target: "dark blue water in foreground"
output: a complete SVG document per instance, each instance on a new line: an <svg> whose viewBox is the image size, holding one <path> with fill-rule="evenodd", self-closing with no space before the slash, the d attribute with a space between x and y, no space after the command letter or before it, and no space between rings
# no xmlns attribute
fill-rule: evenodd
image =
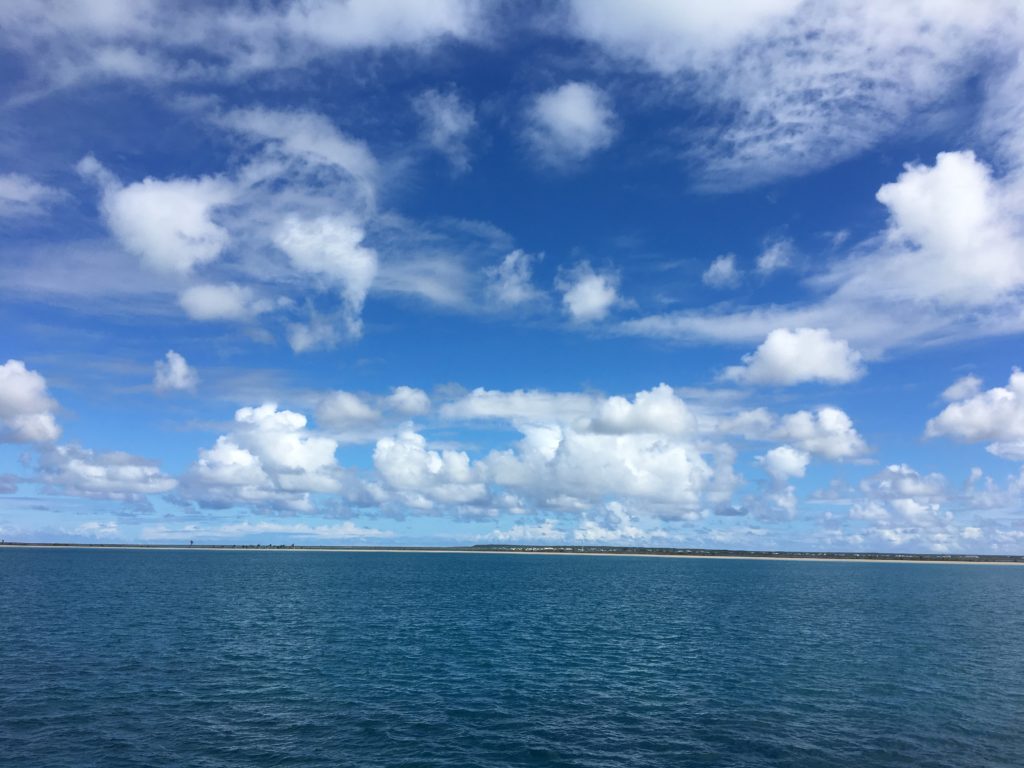
<svg viewBox="0 0 1024 768"><path fill-rule="evenodd" d="M436 554L369 554L36 550L0 552L0 766L678 766L1024 766L1024 567Z"/></svg>

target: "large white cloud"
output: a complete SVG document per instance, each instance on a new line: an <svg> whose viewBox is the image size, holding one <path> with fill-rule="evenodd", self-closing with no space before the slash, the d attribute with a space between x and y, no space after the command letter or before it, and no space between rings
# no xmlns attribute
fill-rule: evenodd
<svg viewBox="0 0 1024 768"><path fill-rule="evenodd" d="M927 422L925 433L927 437L949 436L968 442L989 442L988 450L997 455L1015 459L1024 459L1024 372L1014 369L1006 386L994 388L977 393L973 391L974 387L962 389L963 398L951 403L941 412Z"/></svg>
<svg viewBox="0 0 1024 768"><path fill-rule="evenodd" d="M186 274L195 266L209 262L217 258L230 241L229 231L212 219L216 210L231 203L235 199L236 191L231 184L222 178L210 177L161 180L149 177L125 187L90 155L80 162L78 168L82 174L97 179L101 186L102 197L101 206L104 218L111 231L127 250L139 256L147 266L162 272Z"/></svg>
<svg viewBox="0 0 1024 768"><path fill-rule="evenodd" d="M744 383L790 385L813 381L836 384L847 383L862 376L861 356L842 339L834 339L827 329L798 328L794 330L780 329L773 330L756 350L743 358L743 365L728 367L724 373L725 378Z"/></svg>
<svg viewBox="0 0 1024 768"><path fill-rule="evenodd" d="M374 466L387 486L398 494L401 503L413 508L430 509L437 504L450 506L483 502L487 499L488 491L479 466L473 464L465 452L447 449L437 450L431 449L422 435L407 429L394 436L382 438L377 442L373 455Z"/></svg>
<svg viewBox="0 0 1024 768"><path fill-rule="evenodd" d="M240 506L264 507L308 512L314 508L311 493L339 493L343 488L342 473L335 460L336 440L308 429L306 417L300 413L278 409L272 402L256 407L241 408L235 414L233 429L228 434L220 436L212 448L200 450L199 457L182 478L182 496L206 507L221 508Z"/></svg>
<svg viewBox="0 0 1024 768"><path fill-rule="evenodd" d="M148 494L167 493L177 487L177 481L161 472L158 463L120 451L101 453L75 445L60 445L49 449L42 454L40 461L41 479L51 491L90 498L127 501L137 500Z"/></svg>
<svg viewBox="0 0 1024 768"><path fill-rule="evenodd" d="M45 378L38 372L28 369L23 361L12 359L0 366L0 442L17 442L40 443L56 440L61 434L55 416L57 403L49 396Z"/></svg>
<svg viewBox="0 0 1024 768"><path fill-rule="evenodd" d="M600 88L588 83L571 82L537 95L526 112L526 136L542 163L559 167L566 167L610 146L616 136L615 117L609 98Z"/></svg>

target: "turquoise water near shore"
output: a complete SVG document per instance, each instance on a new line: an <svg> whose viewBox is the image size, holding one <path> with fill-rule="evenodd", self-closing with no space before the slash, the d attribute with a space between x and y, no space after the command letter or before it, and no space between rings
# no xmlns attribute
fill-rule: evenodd
<svg viewBox="0 0 1024 768"><path fill-rule="evenodd" d="M859 766L1024 766L1024 567L450 554L0 550L0 766Z"/></svg>

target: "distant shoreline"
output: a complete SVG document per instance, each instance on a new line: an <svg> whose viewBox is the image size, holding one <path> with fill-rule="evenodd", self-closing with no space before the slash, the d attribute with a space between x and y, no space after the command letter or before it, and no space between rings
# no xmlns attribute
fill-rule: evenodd
<svg viewBox="0 0 1024 768"><path fill-rule="evenodd" d="M578 546L482 545L459 547L376 547L368 546L217 544L133 544L2 542L0 549L75 549L245 552L290 552L472 554L549 555L761 560L793 561L991 565L1024 565L1024 556L1010 555L996 555L889 553L802 552L620 547Z"/></svg>

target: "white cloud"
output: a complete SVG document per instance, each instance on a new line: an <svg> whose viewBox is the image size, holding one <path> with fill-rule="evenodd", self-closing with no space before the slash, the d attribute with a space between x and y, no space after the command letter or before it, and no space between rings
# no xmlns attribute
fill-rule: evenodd
<svg viewBox="0 0 1024 768"><path fill-rule="evenodd" d="M47 450L40 456L41 478L51 491L69 495L100 499L130 501L148 494L169 492L177 486L177 480L161 473L158 463L120 451L100 453L74 445L60 445Z"/></svg>
<svg viewBox="0 0 1024 768"><path fill-rule="evenodd" d="M867 447L847 414L838 408L830 407L820 407L815 412L801 411L782 417L777 428L771 432L778 439L785 440L810 453L832 459L854 458L866 452Z"/></svg>
<svg viewBox="0 0 1024 768"><path fill-rule="evenodd" d="M971 374L969 374L956 381L942 392L942 399L949 401L954 401L968 399L979 393L983 384L982 380Z"/></svg>
<svg viewBox="0 0 1024 768"><path fill-rule="evenodd" d="M624 323L621 330L634 334L729 342L756 341L778 328L821 328L850 343L865 355L875 356L894 348L1024 331L1024 306L1020 303L1024 284L1024 235L1019 224L1024 211L1024 196L1017 195L1013 178L994 179L989 168L967 151L940 154L934 166L909 165L896 181L881 187L878 197L890 210L889 226L853 249L850 255L805 282L805 288L825 296L805 303L764 306L721 312L701 310L658 315Z"/></svg>
<svg viewBox="0 0 1024 768"><path fill-rule="evenodd" d="M317 407L316 413L317 423L323 427L337 431L371 424L380 418L380 413L353 393L339 390L331 393L321 400Z"/></svg>
<svg viewBox="0 0 1024 768"><path fill-rule="evenodd" d="M820 168L855 155L908 125L910 118L955 91L971 77L984 73L999 55L1017 52L1022 38L1021 19L1013 0L986 0L974 3L868 0L827 0L808 4L794 0L745 0L723 5L644 1L623 6L604 0L573 0L569 28L617 58L659 74L658 96L679 103L698 102L718 118L703 136L688 135L691 160L703 185L721 190L742 187Z"/></svg>
<svg viewBox="0 0 1024 768"><path fill-rule="evenodd" d="M274 243L287 254L295 268L320 277L339 290L344 304L344 319L349 335L357 337L362 333L361 313L366 296L377 273L378 263L376 251L361 245L365 234L363 228L352 219L340 216L324 216L316 219L308 220L291 217L282 222L274 237Z"/></svg>
<svg viewBox="0 0 1024 768"><path fill-rule="evenodd" d="M221 508L240 506L266 507L304 512L313 510L311 493L339 493L343 486L341 472L335 461L336 440L308 430L306 416L292 411L278 410L274 403L242 408L235 413L233 430L219 437L212 448L199 450L199 457L182 478L182 495L204 507Z"/></svg>
<svg viewBox="0 0 1024 768"><path fill-rule="evenodd" d="M398 493L400 500L407 506L420 509L432 509L436 504L451 505L480 503L487 499L488 493L479 468L473 465L465 452L452 450L431 450L423 436L411 430L406 430L396 435L379 439L373 454L374 466L387 485Z"/></svg>
<svg viewBox="0 0 1024 768"><path fill-rule="evenodd" d="M864 374L861 355L850 347L845 340L833 338L827 329L798 328L794 330L784 329L773 330L755 352L743 357L743 366L729 366L724 373L725 379L752 384L775 384L788 386L811 381L839 384L854 381Z"/></svg>
<svg viewBox="0 0 1024 768"><path fill-rule="evenodd" d="M556 281L556 288L563 293L563 305L572 320L578 322L589 322L604 319L615 305L621 301L618 295L618 276L610 272L600 273L595 272L588 262L582 262Z"/></svg>
<svg viewBox="0 0 1024 768"><path fill-rule="evenodd" d="M423 415L430 412L431 406L431 399L423 390L402 385L394 388L391 395L383 399L386 407L399 414L409 416Z"/></svg>
<svg viewBox="0 0 1024 768"><path fill-rule="evenodd" d="M364 142L344 135L324 116L318 113L297 111L292 112L253 108L231 111L215 119L217 123L259 142L268 142L277 151L313 165L328 165L343 171L361 184L364 192L372 201L374 184L378 173L378 162Z"/></svg>
<svg viewBox="0 0 1024 768"><path fill-rule="evenodd" d="M925 433L927 437L949 436L968 442L990 441L988 449L993 454L1013 459L1024 459L1024 372L1014 368L1007 385L976 393L971 391L978 385L969 386L962 391L963 398L950 404L938 415L927 422Z"/></svg>
<svg viewBox="0 0 1024 768"><path fill-rule="evenodd" d="M30 73L51 87L65 87L87 79L118 77L158 81L236 80L264 71L302 67L308 62L347 51L378 50L401 47L425 53L448 39L472 41L487 33L479 4L473 0L438 0L430 3L408 0L381 3L368 0L289 2L264 6L235 3L228 6L161 4L146 0L136 2L70 3L59 0L12 0L0 7L0 20L8 34L10 46L26 56Z"/></svg>
<svg viewBox="0 0 1024 768"><path fill-rule="evenodd" d="M189 366L185 358L180 354L170 349L165 355L165 359L156 361L155 365L154 386L157 392L163 392L175 390L181 390L194 391L199 382L199 377L197 371Z"/></svg>
<svg viewBox="0 0 1024 768"><path fill-rule="evenodd" d="M771 449L758 459L765 470L775 480L781 483L792 477L803 477L810 460L810 456L807 452L784 445Z"/></svg>
<svg viewBox="0 0 1024 768"><path fill-rule="evenodd" d="M43 185L22 174L10 173L0 175L0 218L11 218L37 215L43 212L47 206L63 195L59 190Z"/></svg>
<svg viewBox="0 0 1024 768"><path fill-rule="evenodd" d="M558 521L552 518L548 518L537 524L516 524L504 529L494 529L491 533L481 537L481 540L489 542L514 543L545 542L557 542L566 540L566 533L558 528Z"/></svg>
<svg viewBox="0 0 1024 768"><path fill-rule="evenodd" d="M638 525L636 520L630 516L623 505L617 502L609 502L597 520L593 513L583 515L580 524L573 532L574 541L591 544L631 543L665 535L663 530L648 531Z"/></svg>
<svg viewBox="0 0 1024 768"><path fill-rule="evenodd" d="M435 89L430 89L416 96L412 106L423 122L423 133L425 141L430 147L446 156L456 172L462 173L470 170L469 150L467 142L469 136L476 126L473 108L463 103L455 91L441 92Z"/></svg>
<svg viewBox="0 0 1024 768"><path fill-rule="evenodd" d="M515 424L567 423L592 416L597 399L581 393L556 393L537 390L517 390L509 392L477 388L468 394L441 407L441 417L448 419L471 420L480 419L509 421Z"/></svg>
<svg viewBox="0 0 1024 768"><path fill-rule="evenodd" d="M507 307L514 307L540 299L544 295L532 284L532 266L534 261L543 258L517 249L507 254L499 265L486 270L488 296L501 305Z"/></svg>
<svg viewBox="0 0 1024 768"><path fill-rule="evenodd" d="M199 284L188 287L179 295L179 303L191 319L203 321L226 320L245 320L270 309L273 303L257 297L255 291L247 286L240 286L234 283L226 284Z"/></svg>
<svg viewBox="0 0 1024 768"><path fill-rule="evenodd" d="M758 257L756 263L757 271L763 275L768 275L785 268L791 266L793 246L789 240L778 240L769 244Z"/></svg>
<svg viewBox="0 0 1024 768"><path fill-rule="evenodd" d="M697 424L695 418L684 403L667 384L662 383L651 390L636 393L633 403L621 396L613 396L603 401L592 419L585 422L585 428L593 432L604 434L648 433L674 435L695 431Z"/></svg>
<svg viewBox="0 0 1024 768"><path fill-rule="evenodd" d="M716 257L702 275L702 280L705 285L718 288L736 287L740 282L743 273L736 267L736 256L730 253Z"/></svg>
<svg viewBox="0 0 1024 768"><path fill-rule="evenodd" d="M615 118L608 96L597 87L586 83L570 82L536 96L526 112L526 135L541 162L558 167L570 166L611 145L616 135Z"/></svg>
<svg viewBox="0 0 1024 768"><path fill-rule="evenodd" d="M48 394L45 378L38 372L28 369L23 361L12 359L0 366L0 442L22 442L37 443L55 441L61 434L54 413L58 405Z"/></svg>
<svg viewBox="0 0 1024 768"><path fill-rule="evenodd" d="M147 526L142 530L142 540L177 541L212 539L234 539L270 535L322 540L373 539L395 535L390 531L361 526L348 520L337 523L315 525L299 521L243 520L210 527L194 524L189 524L176 528L163 524Z"/></svg>
<svg viewBox="0 0 1024 768"><path fill-rule="evenodd" d="M227 230L212 219L215 210L230 204L235 198L236 192L231 184L218 177L162 180L147 177L142 181L124 186L109 173L94 157L88 156L79 163L78 170L84 176L95 178L100 185L102 194L101 209L108 227L125 248L141 258L146 265L160 272L187 274L194 266L212 261L218 257L230 240Z"/></svg>

